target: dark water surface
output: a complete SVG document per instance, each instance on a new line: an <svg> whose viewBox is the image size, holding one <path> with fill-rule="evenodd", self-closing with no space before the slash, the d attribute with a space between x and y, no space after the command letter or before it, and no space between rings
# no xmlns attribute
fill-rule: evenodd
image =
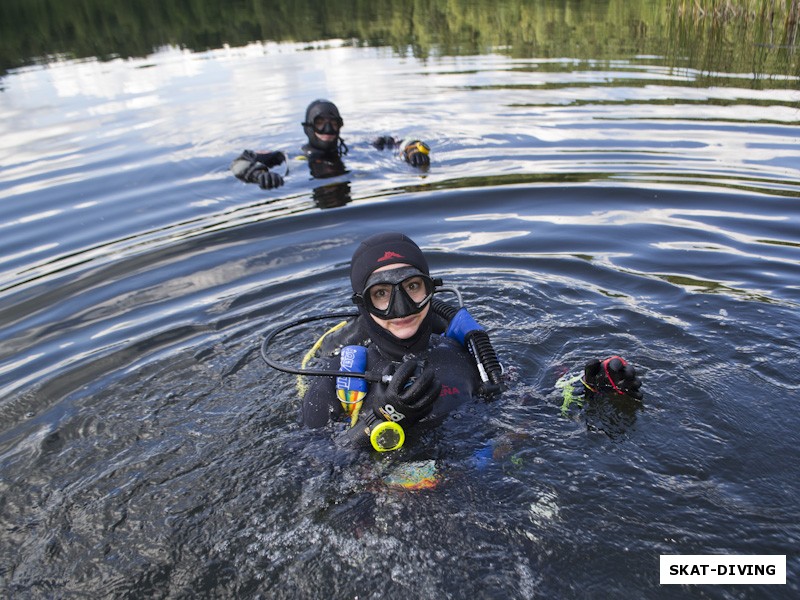
<svg viewBox="0 0 800 600"><path fill-rule="evenodd" d="M747 72L711 73L673 66L657 56L604 60L513 58L502 53L416 58L384 48L358 48L332 41L314 44L266 43L194 53L169 47L141 59L67 60L15 69L3 77L0 98L0 594L14 598L534 598L790 598L800 592L800 418L797 413L800 286L800 96L791 73L757 82ZM471 404L419 442L388 458L343 452L332 447L329 434L299 429L294 378L268 370L257 354L264 332L297 317L347 309L347 265L354 247L366 235L387 228L407 232L424 248L436 273L460 288L474 315L488 328L507 370L509 389L497 402ZM283 188L270 193L234 180L227 166L242 148L298 149L304 107L317 96L334 99L344 115L348 173L322 189L296 161ZM659 554L787 554L787 586L660 587ZM641 370L646 395L643 407L600 403L562 417L556 379L592 358L620 352ZM380 133L419 136L433 145L433 167L425 175L370 147L367 140ZM434 490L401 493L386 487L380 477L396 463L434 458L442 480ZM297 360L318 331L287 341L281 353Z"/></svg>

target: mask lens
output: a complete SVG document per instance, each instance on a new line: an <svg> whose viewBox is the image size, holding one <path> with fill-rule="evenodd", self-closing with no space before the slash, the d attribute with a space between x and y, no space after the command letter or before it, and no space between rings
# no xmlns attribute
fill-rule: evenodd
<svg viewBox="0 0 800 600"><path fill-rule="evenodd" d="M423 302L430 293L426 284L426 280L422 276L417 276L405 280L400 284L407 295L415 304L419 304Z"/></svg>
<svg viewBox="0 0 800 600"><path fill-rule="evenodd" d="M386 311L389 307L392 295L394 291L392 284L378 284L371 287L367 290L367 297L369 305L379 311Z"/></svg>
<svg viewBox="0 0 800 600"><path fill-rule="evenodd" d="M316 132L324 134L326 129L331 130L335 133L338 133L343 123L342 119L322 116L316 116L313 121L313 126Z"/></svg>

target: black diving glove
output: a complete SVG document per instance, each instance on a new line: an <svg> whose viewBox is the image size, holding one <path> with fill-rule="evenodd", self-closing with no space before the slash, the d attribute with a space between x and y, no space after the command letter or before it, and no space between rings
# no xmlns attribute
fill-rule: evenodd
<svg viewBox="0 0 800 600"><path fill-rule="evenodd" d="M587 363L584 370L584 383L591 391L607 393L611 392L621 395L625 395L638 400L642 400L643 396L640 390L641 382L637 376L635 368L621 357L613 356L602 361L595 359Z"/></svg>
<svg viewBox="0 0 800 600"><path fill-rule="evenodd" d="M414 360L407 360L394 370L394 365L390 365L384 372L384 376L391 375L391 380L386 386L382 401L374 409L375 413L383 419L397 422L404 427L411 425L425 417L430 411L441 393L442 385L433 370Z"/></svg>
<svg viewBox="0 0 800 600"><path fill-rule="evenodd" d="M282 186L284 183L283 177L276 173L265 169L263 169L256 174L253 182L257 183L263 189L273 189Z"/></svg>
<svg viewBox="0 0 800 600"><path fill-rule="evenodd" d="M418 167L430 166L430 147L426 144L418 140L415 140L405 146L403 153L404 159L413 166Z"/></svg>
<svg viewBox="0 0 800 600"><path fill-rule="evenodd" d="M363 411L355 425L336 436L335 441L338 446L351 448L370 447L378 451L396 450L402 446L405 435L404 430L423 418L431 411L433 404L440 395L442 386L432 369L426 369L422 364L411 359L401 364L395 371L394 365L389 365L383 372L383 377L391 377L389 384L381 384L380 390L375 390L380 399L372 411Z"/></svg>

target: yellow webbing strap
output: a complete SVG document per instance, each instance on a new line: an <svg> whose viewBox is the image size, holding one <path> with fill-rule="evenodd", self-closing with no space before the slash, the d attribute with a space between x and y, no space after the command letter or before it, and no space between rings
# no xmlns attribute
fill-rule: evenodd
<svg viewBox="0 0 800 600"><path fill-rule="evenodd" d="M327 330L314 344L304 356L301 363L301 368L305 368L308 362L313 358L327 336L345 326L349 322L343 321ZM296 381L296 385L299 397L302 399L307 390L308 385L302 375L298 375Z"/></svg>

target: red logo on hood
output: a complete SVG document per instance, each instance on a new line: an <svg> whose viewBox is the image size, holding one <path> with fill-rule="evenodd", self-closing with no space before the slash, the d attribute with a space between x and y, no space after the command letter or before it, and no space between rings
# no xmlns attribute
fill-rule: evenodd
<svg viewBox="0 0 800 600"><path fill-rule="evenodd" d="M405 258L401 255L391 251L387 251L383 256L376 261L377 262L382 262L393 259L401 259Z"/></svg>

